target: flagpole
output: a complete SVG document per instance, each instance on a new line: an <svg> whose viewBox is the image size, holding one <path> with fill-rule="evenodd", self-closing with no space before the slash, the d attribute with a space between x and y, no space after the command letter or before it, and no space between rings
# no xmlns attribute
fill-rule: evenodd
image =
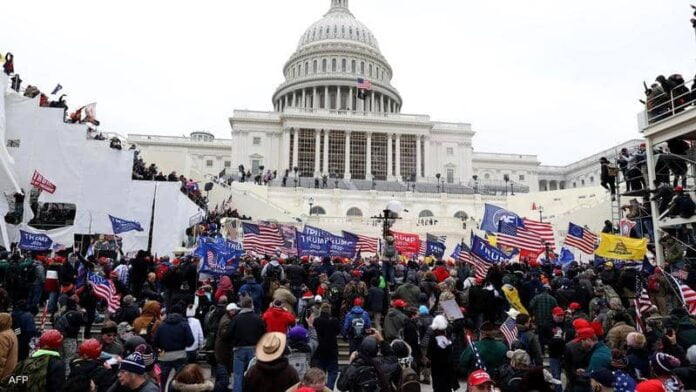
<svg viewBox="0 0 696 392"><path fill-rule="evenodd" d="M675 278L669 274L666 274L664 270L662 268L658 267L656 268L658 268L669 283L670 287L674 292L679 299L682 304L682 305L688 312L688 307L686 303L680 288L679 288L678 284L677 285L675 289L674 284L678 283L678 282L674 281Z"/></svg>
<svg viewBox="0 0 696 392"><path fill-rule="evenodd" d="M150 224L148 236L148 242L147 249L148 253L151 252L152 246L153 234L154 218L156 202L156 196L157 192L158 184L159 183L155 182L154 192L153 196L152 205Z"/></svg>

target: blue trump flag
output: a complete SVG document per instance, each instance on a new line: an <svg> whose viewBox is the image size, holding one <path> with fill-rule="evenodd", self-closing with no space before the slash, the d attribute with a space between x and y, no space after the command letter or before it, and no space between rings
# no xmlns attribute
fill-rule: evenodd
<svg viewBox="0 0 696 392"><path fill-rule="evenodd" d="M472 242L471 251L472 255L484 261L484 262L496 264L510 261L511 256L507 254L501 250L497 248L492 246L486 241L477 236L474 236Z"/></svg>
<svg viewBox="0 0 696 392"><path fill-rule="evenodd" d="M109 216L114 234L119 234L121 233L135 230L136 231L144 231L140 223L135 221L130 221L109 215Z"/></svg>
<svg viewBox="0 0 696 392"><path fill-rule="evenodd" d="M355 256L357 248L357 238L339 236L325 230L311 226L305 225L302 233L303 239L302 249L307 250L311 250L311 253L304 253L314 256L327 256L346 257L351 258ZM327 243L326 250L320 246L324 241L319 239L327 239ZM298 243L298 252L300 252L300 246ZM298 242L300 238L298 235ZM321 254L317 253L324 252Z"/></svg>
<svg viewBox="0 0 696 392"><path fill-rule="evenodd" d="M561 253L555 263L558 267L558 265L564 266L575 261L575 257L573 253L568 249L564 247L561 249Z"/></svg>
<svg viewBox="0 0 696 392"><path fill-rule="evenodd" d="M324 257L329 255L330 244L329 243L330 239L328 237L315 234L307 234L304 232L297 231L296 238L296 243L298 256L315 256Z"/></svg>
<svg viewBox="0 0 696 392"><path fill-rule="evenodd" d="M434 256L438 258L442 258L445 252L446 247L443 243L435 241L426 241L426 249L425 256Z"/></svg>
<svg viewBox="0 0 696 392"><path fill-rule="evenodd" d="M34 251L45 251L50 249L53 242L51 238L47 235L43 234L35 234L20 230L20 237L19 248L23 250Z"/></svg>
<svg viewBox="0 0 696 392"><path fill-rule="evenodd" d="M244 252L243 246L241 243L229 241L221 237L214 238L206 237L200 237L194 254L202 259L200 272L215 275L228 275L237 270L240 258Z"/></svg>
<svg viewBox="0 0 696 392"><path fill-rule="evenodd" d="M523 220L516 214L510 211L491 204L485 204L484 216L481 222L480 229L487 232L494 233L498 232L499 225L501 221L520 227L524 227Z"/></svg>

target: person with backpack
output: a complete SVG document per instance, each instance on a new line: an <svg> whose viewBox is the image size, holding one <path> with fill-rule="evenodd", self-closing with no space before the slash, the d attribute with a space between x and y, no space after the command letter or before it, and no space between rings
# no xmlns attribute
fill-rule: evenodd
<svg viewBox="0 0 696 392"><path fill-rule="evenodd" d="M256 363L248 369L244 375L244 381L243 390L247 391L284 392L300 381L300 379L295 369L284 355L286 349L287 339L285 333L271 332L263 335L259 340L255 348Z"/></svg>
<svg viewBox="0 0 696 392"><path fill-rule="evenodd" d="M280 285L280 281L285 280L285 273L278 259L274 257L261 270L262 286L265 296L269 300L271 300L275 291ZM268 305L268 302L264 303Z"/></svg>
<svg viewBox="0 0 696 392"><path fill-rule="evenodd" d="M367 330L372 328L371 320L367 312L362 308L363 302L362 298L357 297L353 303L353 307L347 315L346 315L341 334L349 339L349 352L352 353L357 350L366 334Z"/></svg>
<svg viewBox="0 0 696 392"><path fill-rule="evenodd" d="M411 345L404 341L396 339L390 345L397 359L399 365L398 374L398 382L393 383L394 390L398 392L420 392L420 378L416 369L414 369L416 357L413 354Z"/></svg>
<svg viewBox="0 0 696 392"><path fill-rule="evenodd" d="M102 345L97 339L89 339L80 344L78 351L79 355L69 363L70 369L70 375L67 381L69 384L79 377L89 377L95 384L97 392L105 392L116 382L117 376L116 372L104 366L104 361L100 359L102 352Z"/></svg>
<svg viewBox="0 0 696 392"><path fill-rule="evenodd" d="M366 300L365 307L372 321L374 326L378 331L382 332L382 316L386 311L388 300L388 291L379 287L379 278L375 277L370 280L370 288L369 288Z"/></svg>
<svg viewBox="0 0 696 392"><path fill-rule="evenodd" d="M323 370L327 373L327 379L326 386L332 390L338 375L339 368L338 365L338 346L337 337L341 330L340 322L337 318L332 316L331 305L327 303L322 303L320 307L320 316L313 320L318 339L318 346L314 356L316 362L315 366Z"/></svg>
<svg viewBox="0 0 696 392"><path fill-rule="evenodd" d="M227 331L231 321L240 310L236 303L226 304L225 313L217 322L218 329L212 337L214 341L214 360L215 370L215 378L216 390L223 390L227 388L229 384L229 376L232 372L233 368L233 347L227 336ZM208 339L212 339L209 335Z"/></svg>
<svg viewBox="0 0 696 392"><path fill-rule="evenodd" d="M118 323L125 322L129 324L129 325L133 325L135 319L139 317L140 313L140 309L135 302L135 298L131 295L127 295L123 297L121 306L115 313L112 320Z"/></svg>
<svg viewBox="0 0 696 392"><path fill-rule="evenodd" d="M309 328L307 329L300 325L294 327L289 330L287 336L287 343L289 351L286 355L290 363L296 370L301 380L310 367L311 359L314 355L318 346L318 340L317 333L313 325L314 317L310 316L307 320Z"/></svg>
<svg viewBox="0 0 696 392"><path fill-rule="evenodd" d="M261 314L262 309L262 305L264 297L264 291L261 285L259 285L251 272L245 272L244 281L246 282L239 288L239 295L240 299L245 296L249 296L253 302L253 311L257 314Z"/></svg>
<svg viewBox="0 0 696 392"><path fill-rule="evenodd" d="M521 349L529 353L533 364L539 366L543 366L543 355L540 344L538 335L532 330L532 325L530 315L521 313L516 316L516 324L518 331L517 341L512 345L513 349Z"/></svg>
<svg viewBox="0 0 696 392"><path fill-rule="evenodd" d="M20 362L12 373L12 377L15 379L20 376L28 376L26 383L11 382L12 378L5 378L0 386L0 390L10 392L17 391L64 392L66 369L66 364L59 353L63 344L63 337L59 331L52 329L44 332L39 339L38 346L38 350L28 358Z"/></svg>
<svg viewBox="0 0 696 392"><path fill-rule="evenodd" d="M155 332L152 341L153 348L159 350L158 362L161 369L161 383L166 384L172 369L176 375L186 364L187 360L187 355L186 348L192 345L195 341L190 327L187 321L184 317L185 312L182 304L178 303L171 307L171 310L163 322Z"/></svg>
<svg viewBox="0 0 696 392"><path fill-rule="evenodd" d="M31 312L38 312L38 306L40 301L45 278L44 268L42 264L38 259L34 259L30 253L26 259L20 264L20 275L21 281L26 288L27 294L27 303Z"/></svg>
<svg viewBox="0 0 696 392"><path fill-rule="evenodd" d="M351 354L349 365L341 375L337 383L337 390L344 392L386 392L390 391L389 382L380 363L377 358L379 350L379 347L383 340L380 333L373 329L374 335L369 336L362 340L358 350Z"/></svg>
<svg viewBox="0 0 696 392"><path fill-rule="evenodd" d="M155 301L146 301L140 316L134 320L133 326L135 334L144 338L147 343L151 343L154 334L161 324L161 306L159 302Z"/></svg>
<svg viewBox="0 0 696 392"><path fill-rule="evenodd" d="M87 318L84 309L79 309L76 295L66 299L65 310L56 320L53 326L57 330L62 334L62 353L66 363L69 363L75 357L78 347L77 342L81 327L86 324Z"/></svg>

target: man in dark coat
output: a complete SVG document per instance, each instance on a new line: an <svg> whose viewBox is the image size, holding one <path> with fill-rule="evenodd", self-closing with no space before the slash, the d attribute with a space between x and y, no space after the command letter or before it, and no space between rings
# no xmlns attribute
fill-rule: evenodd
<svg viewBox="0 0 696 392"><path fill-rule="evenodd" d="M339 320L331 315L331 308L329 304L323 303L320 308L320 316L314 320L314 326L317 332L319 345L315 353L316 367L320 368L327 373L327 381L326 386L332 390L338 375L338 351L337 336L341 331L341 326Z"/></svg>
<svg viewBox="0 0 696 392"><path fill-rule="evenodd" d="M156 330L153 339L153 347L162 351L158 359L161 370L161 376L163 380L167 380L172 369L177 373L185 366L187 361L186 348L194 343L194 338L190 327L184 315L184 306L181 304L177 304L172 307L170 312L165 319Z"/></svg>

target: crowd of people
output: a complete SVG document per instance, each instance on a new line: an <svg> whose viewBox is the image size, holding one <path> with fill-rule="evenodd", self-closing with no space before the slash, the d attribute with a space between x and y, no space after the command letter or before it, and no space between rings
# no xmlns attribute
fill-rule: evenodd
<svg viewBox="0 0 696 392"><path fill-rule="evenodd" d="M174 170L166 175L160 171L155 163L147 164L142 157L133 144L129 149L134 150L134 157L132 177L133 180L155 181L168 182L180 182L181 188L181 192L188 196L192 201L202 208L207 208L207 198L202 192L197 181L189 179L182 175L178 175Z"/></svg>
<svg viewBox="0 0 696 392"><path fill-rule="evenodd" d="M641 102L645 103L648 116L648 123L652 123L660 121L680 112L684 111L687 107L691 106L696 98L696 83L692 84L691 88L687 87L681 74L674 74L667 77L661 75L657 76L655 82L649 87L644 83L646 100Z"/></svg>

